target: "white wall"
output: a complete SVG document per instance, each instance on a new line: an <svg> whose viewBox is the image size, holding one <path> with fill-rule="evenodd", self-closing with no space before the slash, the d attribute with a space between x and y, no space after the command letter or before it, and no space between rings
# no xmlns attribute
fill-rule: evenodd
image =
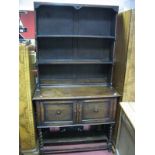
<svg viewBox="0 0 155 155"><path fill-rule="evenodd" d="M19 10L34 10L33 3L34 1L49 2L64 3L72 3L87 4L93 4L108 5L119 5L119 9L120 13L122 11L128 10L132 8L134 8L134 4L135 0L19 0Z"/></svg>

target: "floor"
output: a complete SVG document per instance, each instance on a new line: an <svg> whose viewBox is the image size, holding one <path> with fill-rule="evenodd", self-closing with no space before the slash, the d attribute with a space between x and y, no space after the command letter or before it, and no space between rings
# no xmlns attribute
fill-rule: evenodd
<svg viewBox="0 0 155 155"><path fill-rule="evenodd" d="M98 151L86 152L74 153L70 153L60 154L63 155L113 155L113 153L111 152L109 152L105 150L106 151Z"/></svg>

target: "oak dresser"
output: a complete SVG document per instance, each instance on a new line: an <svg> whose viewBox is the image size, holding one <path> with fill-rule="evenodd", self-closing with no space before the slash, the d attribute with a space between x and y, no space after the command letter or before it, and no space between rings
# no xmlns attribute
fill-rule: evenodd
<svg viewBox="0 0 155 155"><path fill-rule="evenodd" d="M110 151L112 148L112 133L115 122L115 116L119 95L112 85L112 80L114 61L115 33L116 19L118 11L118 6L104 6L77 4L60 4L36 2L34 4L35 9L36 31L37 70L38 68L37 86L33 98L39 142L40 154L52 154L68 152L87 151L94 150L107 149Z"/></svg>

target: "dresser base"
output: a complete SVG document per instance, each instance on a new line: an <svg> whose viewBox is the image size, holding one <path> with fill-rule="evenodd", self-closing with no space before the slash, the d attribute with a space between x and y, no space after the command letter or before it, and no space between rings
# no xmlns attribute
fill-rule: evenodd
<svg viewBox="0 0 155 155"><path fill-rule="evenodd" d="M56 132L51 131L48 129L44 129L38 128L38 130L40 154L51 154L64 153L77 152L92 151L103 150L108 149L106 150L111 151L112 149L112 132L113 124L109 124L111 125L104 125L90 126L88 131L84 131L86 130L81 126L77 127L67 127L59 129L59 131L54 131Z"/></svg>

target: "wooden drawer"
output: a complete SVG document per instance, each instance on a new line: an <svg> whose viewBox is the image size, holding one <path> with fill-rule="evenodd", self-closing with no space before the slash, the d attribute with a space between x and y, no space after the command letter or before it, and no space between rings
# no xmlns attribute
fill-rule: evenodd
<svg viewBox="0 0 155 155"><path fill-rule="evenodd" d="M76 107L75 107L76 105L71 101L43 101L45 102L40 102L37 104L37 108L38 124L43 125L49 126L62 125L69 124L73 124L75 119Z"/></svg>
<svg viewBox="0 0 155 155"><path fill-rule="evenodd" d="M116 99L101 99L99 100L86 100L82 103L81 110L81 122L84 123L89 123L106 122L114 120L116 108Z"/></svg>

